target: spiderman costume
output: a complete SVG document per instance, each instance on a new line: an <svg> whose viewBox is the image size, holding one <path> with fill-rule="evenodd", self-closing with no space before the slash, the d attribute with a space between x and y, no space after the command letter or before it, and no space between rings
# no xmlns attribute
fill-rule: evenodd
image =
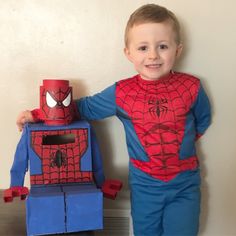
<svg viewBox="0 0 236 236"><path fill-rule="evenodd" d="M126 133L126 141L130 158L130 167L131 207L135 235L197 235L200 195L199 189L200 179L195 144L196 139L202 135L210 124L210 106L209 101L199 80L193 76L184 73L173 72L157 81L145 81L139 75L120 81L101 92L91 97L83 98L77 102L78 110L83 118L91 120L101 119L115 114L122 122ZM177 204L176 199L185 199ZM178 215L184 215L181 219Z"/></svg>

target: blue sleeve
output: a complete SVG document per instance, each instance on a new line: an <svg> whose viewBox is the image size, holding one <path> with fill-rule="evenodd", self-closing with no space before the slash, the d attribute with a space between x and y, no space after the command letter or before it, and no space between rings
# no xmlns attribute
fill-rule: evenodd
<svg viewBox="0 0 236 236"><path fill-rule="evenodd" d="M116 114L115 90L115 84L114 84L101 92L92 96L82 98L76 101L77 108L79 112L82 119L93 120L97 120L105 118Z"/></svg>
<svg viewBox="0 0 236 236"><path fill-rule="evenodd" d="M28 152L27 143L28 137L27 139L28 133L27 125L26 123L24 130L23 130L21 138L17 146L14 158L14 161L11 170L11 187L16 186L23 186L24 184L25 173L27 172L28 168Z"/></svg>
<svg viewBox="0 0 236 236"><path fill-rule="evenodd" d="M197 134L198 135L202 135L206 130L209 126L211 122L211 109L209 100L201 84L200 85L199 92L193 107L193 112L195 119L195 123Z"/></svg>

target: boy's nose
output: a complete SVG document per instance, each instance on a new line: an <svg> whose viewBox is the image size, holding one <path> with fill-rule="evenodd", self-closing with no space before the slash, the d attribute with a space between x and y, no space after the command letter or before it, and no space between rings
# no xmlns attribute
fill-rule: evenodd
<svg viewBox="0 0 236 236"><path fill-rule="evenodd" d="M149 59L155 59L159 58L159 54L157 50L153 49L149 51Z"/></svg>

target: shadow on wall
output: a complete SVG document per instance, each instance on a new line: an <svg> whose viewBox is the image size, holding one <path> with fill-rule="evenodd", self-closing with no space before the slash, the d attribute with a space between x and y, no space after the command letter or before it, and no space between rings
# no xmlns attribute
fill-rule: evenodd
<svg viewBox="0 0 236 236"><path fill-rule="evenodd" d="M201 146L201 141L198 141L197 146L197 151L199 159L201 172L201 208L200 221L200 225L199 234L202 234L205 230L207 227L209 212L209 186L206 180L208 172L207 170L207 166L205 164L205 160L206 160L205 156L206 156L203 152ZM204 138L203 136L202 138Z"/></svg>
<svg viewBox="0 0 236 236"><path fill-rule="evenodd" d="M68 79L70 82L70 86L72 86L73 90L73 98L76 99L83 97L88 95L88 91L85 85L84 84L82 79L76 78L68 78Z"/></svg>

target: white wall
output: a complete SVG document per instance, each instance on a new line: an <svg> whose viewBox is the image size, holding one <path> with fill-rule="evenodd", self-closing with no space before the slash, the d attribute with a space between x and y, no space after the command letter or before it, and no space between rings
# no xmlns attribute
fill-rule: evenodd
<svg viewBox="0 0 236 236"><path fill-rule="evenodd" d="M9 170L11 166L16 145L20 137L15 124L17 114L24 109L31 109L38 106L39 89L42 79L49 77L69 78L74 88L75 97L93 94L118 80L134 74L133 68L125 58L123 54L123 33L126 22L130 13L143 4L153 2L163 5L174 11L179 18L184 28L185 50L177 69L183 71L191 73L201 78L211 100L213 108L213 123L205 136L200 140L199 149L203 174L203 194L201 235L208 236L231 236L236 235L236 190L235 186L236 174L235 168L236 164L236 105L236 82L235 77L236 59L236 33L235 29L236 17L235 10L236 4L234 0L223 1L217 0L167 0L151 1L137 0L133 1L121 0L14 0L0 0L0 105L1 113L0 122L1 140L0 157L0 188L7 188L9 184ZM95 123L105 161L105 170L108 177L120 178L125 182L127 178L127 167L128 159L122 126L117 119L112 118ZM128 200L124 201L120 199L129 198L125 190L122 197L118 198L116 202L106 202L106 207L129 208Z"/></svg>

